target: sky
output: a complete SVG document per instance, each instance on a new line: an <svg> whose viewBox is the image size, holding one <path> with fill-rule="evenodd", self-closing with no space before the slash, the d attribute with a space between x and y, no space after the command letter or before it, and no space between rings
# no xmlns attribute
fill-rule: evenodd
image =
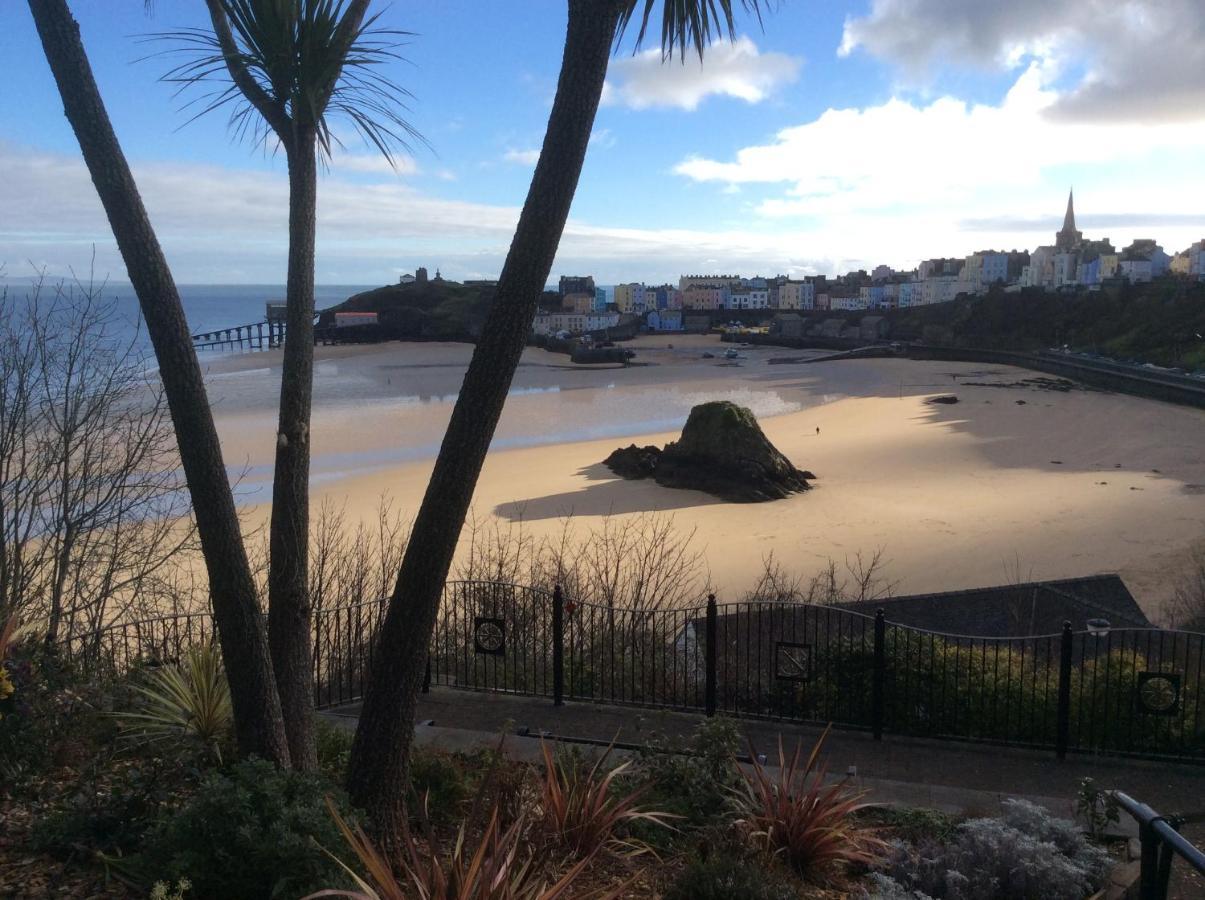
<svg viewBox="0 0 1205 900"><path fill-rule="evenodd" d="M924 258L1051 244L1074 185L1078 226L1091 238L1110 237L1117 247L1151 236L1173 253L1205 237L1205 21L1200 0L854 0L772 0L761 21L743 13L736 38L709 47L704 60L663 62L658 48L621 42L611 62L582 177L550 280L561 274L593 274L599 283L675 281L682 273L832 274L884 264L908 270ZM326 284L381 284L421 265L454 279L498 277L540 148L564 47L565 3L552 0L396 0L374 4L382 26L410 32L387 74L413 94L404 118L428 141L390 167L343 122L334 123L342 141L319 183L317 281ZM224 111L190 121L189 99L158 79L171 67L153 33L207 24L201 0L156 0L149 16L142 0L71 0L100 88L178 283L283 283L287 248L287 182L283 157L231 134ZM0 2L0 265L5 278L88 269L120 282L126 273L68 124L25 3Z"/></svg>

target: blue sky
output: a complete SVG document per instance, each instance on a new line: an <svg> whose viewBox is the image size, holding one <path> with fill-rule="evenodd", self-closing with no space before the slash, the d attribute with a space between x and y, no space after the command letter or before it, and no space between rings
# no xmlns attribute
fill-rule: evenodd
<svg viewBox="0 0 1205 900"><path fill-rule="evenodd" d="M1174 252L1205 235L1205 26L1196 0L1020 0L1008 5L965 0L858 0L845 4L783 0L766 13L764 30L746 15L737 42L712 48L704 65L662 64L655 51L633 56L630 40L613 60L586 165L554 272L593 272L600 282L674 279L683 271L831 272L881 263L910 268L923 257L1046 244L1061 220L1067 187L1074 182L1081 229L1119 244L1150 235ZM326 283L382 283L423 264L456 278L496 276L540 145L560 63L565 5L553 0L446 0L379 4L384 24L414 32L392 76L415 95L408 118L431 142L392 173L351 136L319 186L318 281ZM158 0L149 19L140 0L76 0L72 3L106 103L180 282L281 282L285 264L287 194L282 159L230 138L222 112L189 124L170 86L155 81L168 65L144 39L150 31L207 24L200 0ZM24 3L0 4L0 54L9 80L0 96L0 259L11 278L43 265L54 274L86 265L95 245L99 269L120 280L125 272L81 162Z"/></svg>

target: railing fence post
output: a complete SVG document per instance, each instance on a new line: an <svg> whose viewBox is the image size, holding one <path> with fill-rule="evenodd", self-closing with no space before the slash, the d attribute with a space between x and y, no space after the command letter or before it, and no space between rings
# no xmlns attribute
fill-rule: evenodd
<svg viewBox="0 0 1205 900"><path fill-rule="evenodd" d="M1070 729L1071 674L1073 650L1073 633L1070 621L1065 621L1062 628L1058 691L1058 700L1056 730L1056 753L1059 760L1065 759L1069 743Z"/></svg>
<svg viewBox="0 0 1205 900"><path fill-rule="evenodd" d="M705 682L705 711L707 717L714 717L716 710L716 685L717 615L716 599L714 594L708 594L706 610Z"/></svg>
<svg viewBox="0 0 1205 900"><path fill-rule="evenodd" d="M1139 893L1140 900L1158 900L1157 881L1157 874L1159 850L1159 840L1150 822L1139 822L1139 836L1141 851Z"/></svg>
<svg viewBox="0 0 1205 900"><path fill-rule="evenodd" d="M552 627L553 645L552 649L553 663L553 697L555 706L563 706L564 694L564 599L561 586L557 585L554 589L552 609Z"/></svg>
<svg viewBox="0 0 1205 900"><path fill-rule="evenodd" d="M884 711L885 651L885 615L884 610L878 609L875 614L874 627L874 657L872 691L872 723L874 740L879 742L882 738Z"/></svg>

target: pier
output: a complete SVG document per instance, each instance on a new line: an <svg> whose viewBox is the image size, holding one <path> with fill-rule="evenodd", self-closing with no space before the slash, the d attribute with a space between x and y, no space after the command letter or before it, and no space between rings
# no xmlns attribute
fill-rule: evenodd
<svg viewBox="0 0 1205 900"><path fill-rule="evenodd" d="M191 336L195 350L257 350L272 349L283 345L286 329L286 304L282 302L268 302L266 306L265 317L262 321L193 334ZM316 322L322 311L315 311Z"/></svg>

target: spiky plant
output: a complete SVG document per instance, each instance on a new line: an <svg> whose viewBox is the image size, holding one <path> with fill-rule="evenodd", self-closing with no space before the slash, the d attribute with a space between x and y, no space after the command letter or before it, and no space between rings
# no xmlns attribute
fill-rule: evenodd
<svg viewBox="0 0 1205 900"><path fill-rule="evenodd" d="M665 813L642 809L638 804L647 787L625 793L614 790L617 781L631 765L629 761L608 769L606 762L613 748L609 747L588 769L557 757L547 743L542 741L541 750L545 765L540 787L539 815L536 824L546 838L561 845L577 858L587 857L606 849L619 850L633 855L649 849L639 842L622 839L617 832L625 824L642 820L666 828L673 817Z"/></svg>
<svg viewBox="0 0 1205 900"><path fill-rule="evenodd" d="M470 851L466 831L467 822L462 822L451 850L446 856L433 836L420 842L407 826L402 833L402 856L397 867L358 825L351 827L328 799L331 815L367 875L366 879L330 853L356 883L358 891L327 889L302 898L343 897L358 900L546 900L570 897L568 891L588 864L590 857L582 858L551 885L542 876L529 849L522 817L503 830L496 807L491 813L475 850ZM620 896L629 881L607 892L574 893L573 897L609 900Z"/></svg>
<svg viewBox="0 0 1205 900"><path fill-rule="evenodd" d="M134 686L140 701L136 709L114 713L126 737L137 742L154 742L172 740L197 742L220 765L222 748L231 735L232 723L231 697L219 650L215 645L208 643L190 648L184 665L169 664L156 668L143 683Z"/></svg>
<svg viewBox="0 0 1205 900"><path fill-rule="evenodd" d="M780 860L802 876L821 876L834 866L845 863L871 863L875 857L871 850L882 843L864 832L853 817L865 804L860 803L864 793L853 791L844 780L825 786L827 765L820 761L821 750L830 730L829 725L805 758L801 739L789 757L784 750L781 735L778 742L778 766L776 774L771 775L750 744L751 765L742 771L742 784L734 793L739 825L752 846Z"/></svg>

